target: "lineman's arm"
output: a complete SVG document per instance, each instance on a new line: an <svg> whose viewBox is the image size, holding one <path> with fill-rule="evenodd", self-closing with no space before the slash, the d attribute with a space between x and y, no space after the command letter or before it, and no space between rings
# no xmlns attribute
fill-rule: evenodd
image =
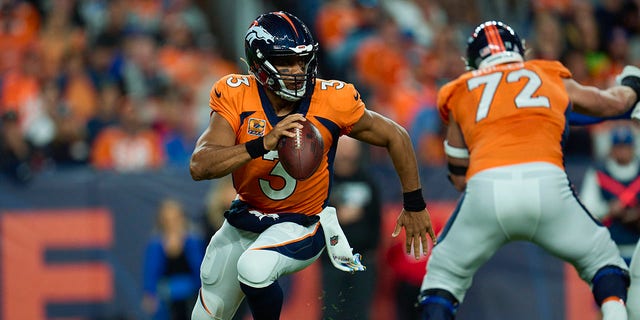
<svg viewBox="0 0 640 320"><path fill-rule="evenodd" d="M457 191L463 191L466 187L466 174L469 164L469 153L460 127L453 117L452 113L450 113L445 142L445 153L447 157L448 167L449 171L448 175L449 179Z"/></svg>
<svg viewBox="0 0 640 320"><path fill-rule="evenodd" d="M579 83L572 79L564 79L565 86L572 102L574 111L586 115L600 117L609 117L621 114L630 109L636 103L636 94L630 87L618 85L612 87L605 90L602 90L592 86L586 86Z"/></svg>
<svg viewBox="0 0 640 320"><path fill-rule="evenodd" d="M619 115L630 109L636 105L640 96L640 69L634 66L628 65L623 70L621 74L616 77L616 85L605 90L601 90L595 87L582 85L571 79L565 79L564 83L570 98L573 103L576 112L592 116L603 117L609 117Z"/></svg>

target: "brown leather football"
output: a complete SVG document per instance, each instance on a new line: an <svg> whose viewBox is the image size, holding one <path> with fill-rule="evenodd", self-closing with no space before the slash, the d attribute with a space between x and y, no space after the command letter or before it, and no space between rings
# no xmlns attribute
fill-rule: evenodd
<svg viewBox="0 0 640 320"><path fill-rule="evenodd" d="M282 164L287 173L297 180L304 180L310 177L317 169L322 161L324 146L323 139L317 127L309 121L302 122L303 128L299 129L295 129L296 136L294 138L286 137L281 138L278 144L277 148L279 160Z"/></svg>

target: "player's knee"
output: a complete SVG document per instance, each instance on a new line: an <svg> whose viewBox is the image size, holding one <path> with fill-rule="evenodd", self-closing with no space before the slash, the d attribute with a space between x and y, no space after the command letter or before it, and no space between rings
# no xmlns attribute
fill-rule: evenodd
<svg viewBox="0 0 640 320"><path fill-rule="evenodd" d="M249 250L242 254L238 261L237 266L239 280L243 283L249 286L258 288L265 287L274 282L277 278L276 272L274 270L277 263L277 259L273 259L273 255L271 252L267 252L260 250Z"/></svg>
<svg viewBox="0 0 640 320"><path fill-rule="evenodd" d="M210 320L215 319L205 308L201 299L200 295L198 295L198 298L194 305L191 316L191 320ZM215 307L213 306L208 306L211 307Z"/></svg>
<svg viewBox="0 0 640 320"><path fill-rule="evenodd" d="M428 289L421 292L418 298L418 306L421 312L421 320L450 320L455 319L455 314L459 305L459 301L448 291L441 289Z"/></svg>
<svg viewBox="0 0 640 320"><path fill-rule="evenodd" d="M610 297L618 297L626 301L627 295L627 289L630 282L630 278L627 271L617 266L607 265L597 271L591 282L592 282L592 292L598 305L602 305L604 300Z"/></svg>

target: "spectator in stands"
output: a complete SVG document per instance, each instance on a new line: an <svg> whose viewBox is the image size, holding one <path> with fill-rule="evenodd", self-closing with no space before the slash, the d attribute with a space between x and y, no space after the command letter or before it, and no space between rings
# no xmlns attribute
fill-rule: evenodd
<svg viewBox="0 0 640 320"><path fill-rule="evenodd" d="M352 82L355 78L351 67L353 62L353 58L362 42L372 36L377 34L377 26L379 23L382 12L377 0L355 0L353 4L357 17L354 17L358 22L356 26L349 26L349 30L342 41L335 43L325 51L327 61L322 69L329 74L331 78L342 78ZM323 18L316 27L324 31L323 25L328 22ZM319 13L325 10L330 8L323 8L331 5L328 3L321 7Z"/></svg>
<svg viewBox="0 0 640 320"><path fill-rule="evenodd" d="M19 127L17 113L12 111L3 113L0 119L0 173L1 173L19 182L25 182L31 180L33 171L32 164L33 149L24 138Z"/></svg>
<svg viewBox="0 0 640 320"><path fill-rule="evenodd" d="M154 130L160 134L166 157L165 165L171 167L184 169L188 167L193 148L198 137L197 128L193 119L191 110L186 106L190 104L186 94L175 90L167 90L160 96L158 100L156 120L154 124Z"/></svg>
<svg viewBox="0 0 640 320"><path fill-rule="evenodd" d="M159 65L157 54L158 54L158 45L152 35L138 32L130 34L126 39L124 48L125 58L122 68L123 79L127 93L131 98L140 103L144 103L144 100L158 94L167 87L170 83L165 71Z"/></svg>
<svg viewBox="0 0 640 320"><path fill-rule="evenodd" d="M37 37L40 30L41 18L36 8L29 1L17 0L7 0L0 3L0 47L3 48L0 54L0 73L4 73L7 69L17 66L24 62L21 59Z"/></svg>
<svg viewBox="0 0 640 320"><path fill-rule="evenodd" d="M204 255L204 242L201 237L189 229L189 224L180 202L170 199L164 199L160 205L157 216L156 232L151 238L146 247L145 251L143 275L144 279L144 294L142 304L143 309L155 320L185 320L190 319L190 314L200 285L199 274L199 267Z"/></svg>
<svg viewBox="0 0 640 320"><path fill-rule="evenodd" d="M70 52L90 52L86 46L86 35L83 25L83 21L77 13L77 1L57 1L55 4L50 6L47 11L41 28L38 35L38 46L41 53L42 67L39 71L42 77L46 80L56 79L63 70L65 56L68 56Z"/></svg>
<svg viewBox="0 0 640 320"><path fill-rule="evenodd" d="M93 117L88 120L86 129L87 135L87 141L89 145L93 145L95 139L102 130L103 130L118 123L118 114L117 112L121 104L126 102L126 98L124 94L122 86L117 83L104 83L99 92L97 107L96 111Z"/></svg>
<svg viewBox="0 0 640 320"><path fill-rule="evenodd" d="M105 129L99 133L92 147L91 154L91 162L94 167L98 169L109 169L122 171L126 171L150 169L157 169L164 165L165 161L165 155L161 138L158 133L150 129L146 121L142 117L140 109L133 105L130 99L126 99L118 108L119 123Z"/></svg>
<svg viewBox="0 0 640 320"><path fill-rule="evenodd" d="M603 220L604 224L608 226L612 238L617 244L621 254L627 263L630 262L635 246L640 237L640 161L635 144L634 131L629 125L621 125L612 128L610 132L611 140L611 148L605 161L596 163L586 171L582 185L580 195L582 202L596 218Z"/></svg>
<svg viewBox="0 0 640 320"><path fill-rule="evenodd" d="M381 195L375 183L368 173L364 164L365 158L361 142L350 137L342 137L338 144L334 164L334 178L329 203L337 209L339 222L349 240L349 244L362 252L367 268L366 272L352 274L343 272L333 267L328 255L322 255L323 295L323 319L371 319L371 309L377 281L378 274L376 265L379 243L381 219Z"/></svg>

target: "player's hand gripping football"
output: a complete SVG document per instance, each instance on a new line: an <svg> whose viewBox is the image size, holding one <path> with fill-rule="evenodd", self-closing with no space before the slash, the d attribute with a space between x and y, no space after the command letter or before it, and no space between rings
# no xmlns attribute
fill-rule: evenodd
<svg viewBox="0 0 640 320"><path fill-rule="evenodd" d="M265 149L270 150L275 150L281 137L285 136L290 137L295 137L294 129L303 127L302 123L306 121L306 118L301 114L296 113L287 116L282 120L277 123L269 133L264 136L263 142Z"/></svg>
<svg viewBox="0 0 640 320"><path fill-rule="evenodd" d="M403 210L397 220L392 236L397 237L400 233L401 229L404 227L406 235L406 253L411 254L413 248L414 258L419 259L422 254L427 255L429 247L428 242L429 238L435 246L436 242L436 238L430 218L430 216L426 208L424 210L416 212Z"/></svg>

